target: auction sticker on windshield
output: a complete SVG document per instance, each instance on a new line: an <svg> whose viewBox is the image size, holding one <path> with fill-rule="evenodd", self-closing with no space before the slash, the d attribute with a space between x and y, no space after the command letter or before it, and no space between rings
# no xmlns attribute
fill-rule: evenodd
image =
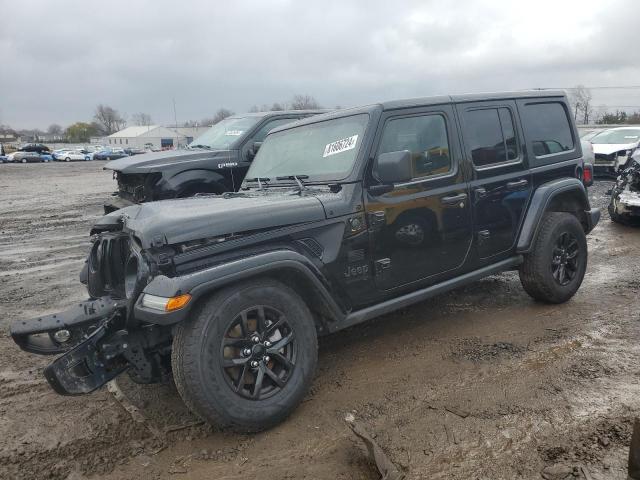
<svg viewBox="0 0 640 480"><path fill-rule="evenodd" d="M228 130L230 131L226 131L225 134L227 136L239 136L244 132L241 130Z"/></svg>
<svg viewBox="0 0 640 480"><path fill-rule="evenodd" d="M358 139L358 135L355 135L330 143L326 145L324 151L323 158L329 156L347 151L355 148Z"/></svg>

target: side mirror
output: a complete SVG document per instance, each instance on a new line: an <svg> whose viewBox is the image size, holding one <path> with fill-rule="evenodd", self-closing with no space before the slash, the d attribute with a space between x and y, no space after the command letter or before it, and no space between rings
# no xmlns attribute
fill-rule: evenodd
<svg viewBox="0 0 640 480"><path fill-rule="evenodd" d="M255 157L262 144L262 142L253 142L252 146L251 147L248 151L248 155L251 159Z"/></svg>
<svg viewBox="0 0 640 480"><path fill-rule="evenodd" d="M413 178L413 167L412 163L411 152L407 150L384 153L379 155L375 163L373 173L383 184L393 184L407 182Z"/></svg>

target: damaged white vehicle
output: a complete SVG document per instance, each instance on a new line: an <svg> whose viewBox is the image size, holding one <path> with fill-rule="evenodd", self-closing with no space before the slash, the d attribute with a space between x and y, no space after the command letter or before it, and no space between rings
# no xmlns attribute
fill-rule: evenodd
<svg viewBox="0 0 640 480"><path fill-rule="evenodd" d="M636 221L640 221L640 149L636 148L632 154L624 169L618 177L615 185L611 192L611 200L608 209L612 220L619 223L626 224Z"/></svg>
<svg viewBox="0 0 640 480"><path fill-rule="evenodd" d="M634 151L638 148L640 140L640 128L636 127L619 127L606 130L596 135L590 140L593 145L595 156L594 170L597 174L608 173L616 175L626 167Z"/></svg>

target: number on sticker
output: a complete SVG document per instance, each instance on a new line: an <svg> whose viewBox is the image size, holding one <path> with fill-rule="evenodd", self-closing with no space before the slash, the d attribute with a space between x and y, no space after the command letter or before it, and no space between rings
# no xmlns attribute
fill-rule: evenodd
<svg viewBox="0 0 640 480"><path fill-rule="evenodd" d="M342 139L331 143L326 145L324 151L323 158L329 156L347 151L355 148L358 139L358 135L353 135L353 136Z"/></svg>

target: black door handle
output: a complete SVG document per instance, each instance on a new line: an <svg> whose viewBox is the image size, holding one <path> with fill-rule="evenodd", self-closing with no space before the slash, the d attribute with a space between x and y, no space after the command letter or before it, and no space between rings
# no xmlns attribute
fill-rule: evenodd
<svg viewBox="0 0 640 480"><path fill-rule="evenodd" d="M506 186L508 190L518 190L522 189L528 185L528 181L525 179L523 179L518 181L508 182Z"/></svg>
<svg viewBox="0 0 640 480"><path fill-rule="evenodd" d="M475 196L476 201L486 197L487 195L487 190L484 188L481 187L474 190Z"/></svg>
<svg viewBox="0 0 640 480"><path fill-rule="evenodd" d="M441 203L445 205L453 205L463 201L467 198L467 194L465 193L455 195L441 198Z"/></svg>

